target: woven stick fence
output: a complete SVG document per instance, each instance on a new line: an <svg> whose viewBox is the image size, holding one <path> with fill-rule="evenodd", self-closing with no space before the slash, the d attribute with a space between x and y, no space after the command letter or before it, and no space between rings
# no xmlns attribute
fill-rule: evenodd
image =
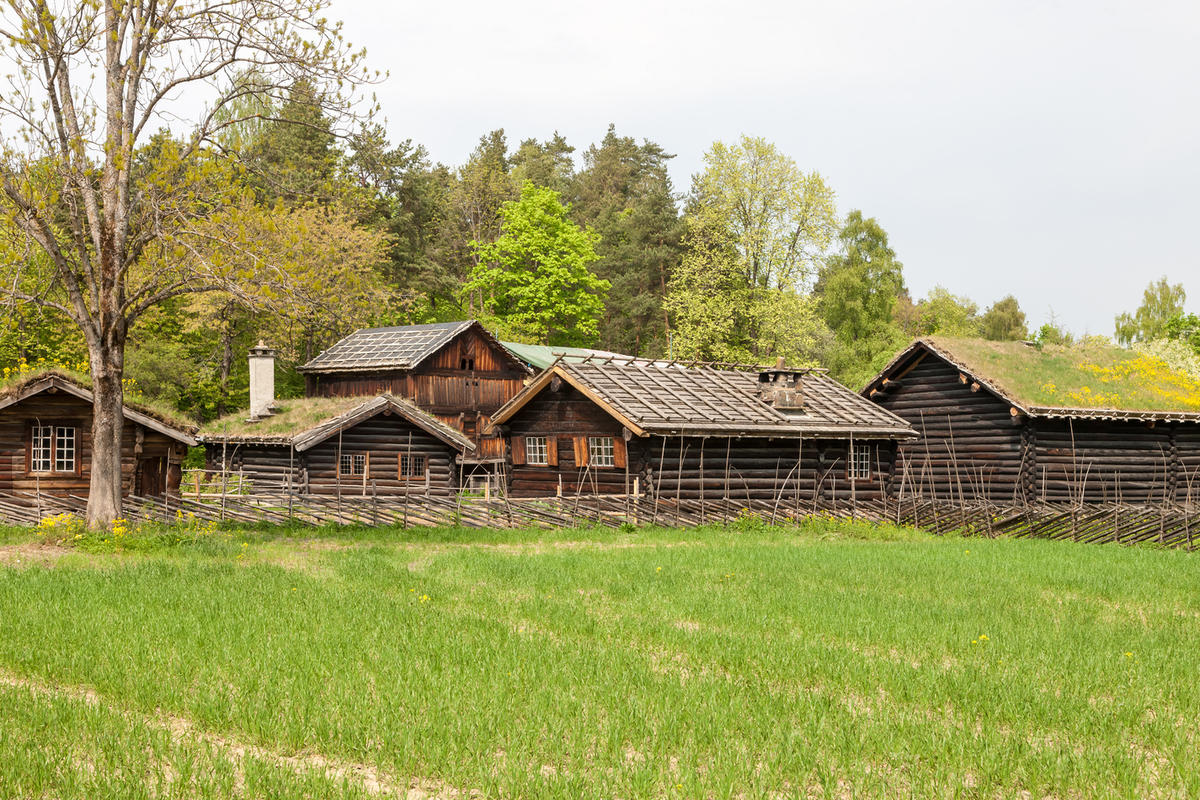
<svg viewBox="0 0 1200 800"><path fill-rule="evenodd" d="M912 526L940 534L958 533L972 536L1030 538L1096 543L1149 544L1192 549L1200 530L1200 505L1062 504L1011 505L914 499L904 501L806 502L799 508L779 501L726 499L680 500L627 495L559 497L521 499L450 496L382 496L328 497L309 495L258 494L195 498L183 497L127 497L123 512L128 521L168 523L196 520L226 524L324 526L331 525L392 526L400 528L454 526L498 529L644 525L690 528L702 525L741 524L786 524L807 519L838 519ZM87 501L82 496L0 495L0 518L12 525L35 525L42 517L65 513L83 515Z"/></svg>

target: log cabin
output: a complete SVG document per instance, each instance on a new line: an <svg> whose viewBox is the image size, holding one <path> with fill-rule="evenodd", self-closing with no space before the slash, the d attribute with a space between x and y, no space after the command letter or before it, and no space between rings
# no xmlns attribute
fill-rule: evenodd
<svg viewBox="0 0 1200 800"><path fill-rule="evenodd" d="M274 401L271 413L247 419L242 413L213 422L202 433L209 469L220 472L216 479L247 493L287 493L344 496L448 495L458 487L462 456L471 454L475 446L467 436L401 398L383 394L372 397L329 397Z"/></svg>
<svg viewBox="0 0 1200 800"><path fill-rule="evenodd" d="M91 473L93 397L86 379L57 371L44 371L21 378L0 390L0 493L7 495L46 494L87 498L90 488ZM124 406L125 421L121 453L122 494L152 497L178 491L186 448L196 445L195 428L136 402L128 401Z"/></svg>
<svg viewBox="0 0 1200 800"><path fill-rule="evenodd" d="M464 462L486 473L491 466L504 462L504 440L498 436L484 434L493 414L521 390L533 372L477 321L468 321L363 329L348 335L298 369L305 376L307 397L373 397L386 393L406 400L464 434L476 445Z"/></svg>
<svg viewBox="0 0 1200 800"><path fill-rule="evenodd" d="M1001 502L1198 502L1200 491L1200 384L1152 357L1093 340L1074 347L934 337L919 339L899 354L862 389L864 396L908 421L921 437L902 446L897 491L935 499Z"/></svg>
<svg viewBox="0 0 1200 800"><path fill-rule="evenodd" d="M650 493L664 499L775 499L785 503L821 500L871 500L885 497L892 478L897 442L916 436L906 422L869 402L817 370L753 370L688 366L610 357L575 363L560 360L548 368L494 416L492 428L509 436L511 454L506 488L513 497Z"/></svg>

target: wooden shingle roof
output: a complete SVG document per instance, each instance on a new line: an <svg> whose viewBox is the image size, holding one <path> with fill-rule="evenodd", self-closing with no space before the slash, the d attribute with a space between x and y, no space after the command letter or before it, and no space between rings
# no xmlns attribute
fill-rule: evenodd
<svg viewBox="0 0 1200 800"><path fill-rule="evenodd" d="M493 425L504 424L557 376L581 391L637 435L802 436L809 435L860 436L867 438L908 438L916 435L907 422L856 394L819 371L806 371L800 380L804 405L803 412L778 410L760 397L759 372L615 359L610 362L569 363L561 360L545 371L494 416Z"/></svg>
<svg viewBox="0 0 1200 800"><path fill-rule="evenodd" d="M494 346L499 353L508 358L520 369L525 369L524 365L488 331L474 319L463 321L361 329L345 337L299 368L300 372L335 372L372 371L388 369L413 369L464 332L473 328Z"/></svg>

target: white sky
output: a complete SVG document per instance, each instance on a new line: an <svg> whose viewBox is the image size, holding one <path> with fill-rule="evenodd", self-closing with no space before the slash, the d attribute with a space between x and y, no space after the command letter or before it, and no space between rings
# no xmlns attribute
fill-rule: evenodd
<svg viewBox="0 0 1200 800"><path fill-rule="evenodd" d="M560 131L581 152L615 122L619 134L651 139L677 155L671 170L678 190L685 191L711 141L747 134L767 137L805 169L820 171L836 192L841 214L859 207L887 229L916 297L938 283L985 306L1011 291L1036 327L1053 314L1074 331L1111 334L1114 314L1137 307L1145 284L1163 274L1187 287L1190 310L1200 310L1200 252L1188 235L1200 229L1200 2L999 1L663 2L648 0L579 4L526 1L411 4L379 0L333 0L332 15L345 21L347 39L367 48L370 65L391 74L376 90L393 140L411 139L425 145L435 160L460 165L483 133L503 126L511 143Z"/></svg>

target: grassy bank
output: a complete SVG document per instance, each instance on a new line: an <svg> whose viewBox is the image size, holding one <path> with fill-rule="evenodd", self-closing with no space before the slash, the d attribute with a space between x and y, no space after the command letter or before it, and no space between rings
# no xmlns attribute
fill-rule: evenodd
<svg viewBox="0 0 1200 800"><path fill-rule="evenodd" d="M943 539L896 529L814 524L801 529L537 533L445 531L279 536L263 532L219 533L163 548L113 552L42 546L34 537L9 536L0 553L0 796L238 796L321 797L470 793L507 797L1012 796L1198 796L1200 563L1188 553L1024 541Z"/></svg>

